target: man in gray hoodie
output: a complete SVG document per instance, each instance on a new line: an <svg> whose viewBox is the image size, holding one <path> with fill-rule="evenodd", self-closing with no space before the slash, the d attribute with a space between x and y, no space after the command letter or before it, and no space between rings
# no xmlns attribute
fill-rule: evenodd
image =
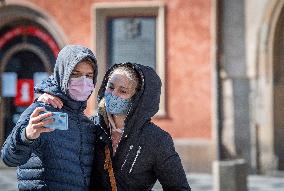
<svg viewBox="0 0 284 191"><path fill-rule="evenodd" d="M36 101L25 110L11 133L8 137L3 146L1 153L1 157L3 161L7 166L18 167L17 174L19 190L30 190L85 191L89 189L91 172L93 161L93 155L95 142L98 136L104 136L103 132L98 128L85 116L83 112L86 107L86 103L93 90L96 83L97 73L97 63L95 55L88 48L78 45L68 45L60 51L56 62L53 75L49 77L47 85L42 90L43 93L50 93L57 96L63 101L64 105L61 109L55 108L38 101ZM68 130L65 131L46 128L45 126L53 122L52 116L52 112L62 112L68 114ZM43 121L46 117L51 117L51 119ZM42 111L48 111L47 113L41 114Z"/></svg>

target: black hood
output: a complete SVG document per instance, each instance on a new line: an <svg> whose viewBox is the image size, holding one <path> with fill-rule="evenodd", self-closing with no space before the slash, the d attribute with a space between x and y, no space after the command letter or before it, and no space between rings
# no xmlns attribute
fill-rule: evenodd
<svg viewBox="0 0 284 191"><path fill-rule="evenodd" d="M68 103L69 107L76 108L75 106L79 104L81 108L86 108L86 101L81 101L79 102L71 99L67 92L68 83L71 73L77 64L84 59L88 58L93 61L94 71L95 72L93 81L96 85L97 73L97 63L95 55L93 54L91 50L87 48L80 45L67 45L59 52L54 69L54 74L50 76L47 80L44 80L39 84L34 87L35 93L48 93L56 96L62 99L63 102Z"/></svg>
<svg viewBox="0 0 284 191"><path fill-rule="evenodd" d="M126 63L122 63L120 64L116 64L109 69L106 73L104 77L103 81L98 93L98 103L103 98L108 79L109 74L116 68L123 65L127 65L130 67L134 68L139 75L142 82L140 90L136 93L133 100L131 109L127 116L125 123L126 124L124 134L127 134L134 131L138 131L143 125L147 121L148 121L158 112L159 108L161 89L161 82L160 78L153 69L147 66L142 65L138 64Z"/></svg>

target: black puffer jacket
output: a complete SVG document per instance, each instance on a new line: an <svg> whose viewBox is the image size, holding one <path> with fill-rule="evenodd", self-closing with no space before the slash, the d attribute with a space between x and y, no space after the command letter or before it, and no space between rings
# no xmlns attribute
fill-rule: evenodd
<svg viewBox="0 0 284 191"><path fill-rule="evenodd" d="M136 64L125 63L134 67L139 74L143 82L141 90L135 96L131 110L126 119L124 132L121 140L119 144L115 155L112 159L113 167L118 191L146 191L150 190L158 179L164 190L186 191L190 190L180 158L175 150L172 138L168 133L151 122L151 118L156 114L159 108L161 86L161 82L155 71L148 67ZM106 143L110 149L112 148L110 138L107 140L101 140L98 144L94 159L95 164L91 181L91 190L111 190L108 171L104 169L105 157L105 152L104 147ZM110 72L121 64L116 64L106 74L98 95L99 102L103 98L108 76ZM107 132L109 132L105 123L102 115L98 115L95 120L97 124ZM103 171L105 176L99 176Z"/></svg>

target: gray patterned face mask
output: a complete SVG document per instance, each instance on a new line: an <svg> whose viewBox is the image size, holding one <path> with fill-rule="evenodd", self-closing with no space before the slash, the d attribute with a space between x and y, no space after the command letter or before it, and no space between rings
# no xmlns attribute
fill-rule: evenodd
<svg viewBox="0 0 284 191"><path fill-rule="evenodd" d="M113 94L109 92L110 93L105 93L105 97L106 109L108 113L116 115L126 115L131 106L131 103L130 99L124 99L114 95Z"/></svg>

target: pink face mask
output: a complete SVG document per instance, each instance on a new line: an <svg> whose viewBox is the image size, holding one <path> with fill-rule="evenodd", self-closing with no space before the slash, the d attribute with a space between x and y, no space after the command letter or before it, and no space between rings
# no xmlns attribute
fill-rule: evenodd
<svg viewBox="0 0 284 191"><path fill-rule="evenodd" d="M77 101L86 101L92 92L94 88L93 80L86 77L86 76L82 76L78 78L71 78L69 79L68 90L69 94L71 98Z"/></svg>

